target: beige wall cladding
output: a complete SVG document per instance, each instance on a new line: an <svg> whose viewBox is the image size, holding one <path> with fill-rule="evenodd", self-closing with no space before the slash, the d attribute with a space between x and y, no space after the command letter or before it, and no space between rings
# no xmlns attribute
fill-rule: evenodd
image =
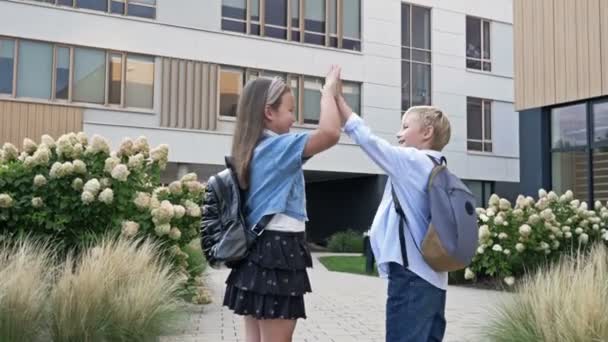
<svg viewBox="0 0 608 342"><path fill-rule="evenodd" d="M515 95L516 109L521 110L579 100L608 94L608 1L602 0L514 0L514 43Z"/></svg>
<svg viewBox="0 0 608 342"><path fill-rule="evenodd" d="M217 113L217 78L218 66L214 64L167 58L162 58L162 94L161 117L161 126L175 128L206 130L215 130Z"/></svg>
<svg viewBox="0 0 608 342"><path fill-rule="evenodd" d="M0 100L0 143L11 142L21 149L24 138L29 138L40 143L40 137L45 134L49 134L56 139L63 134L82 131L83 123L82 125L83 110L79 107L20 102L9 100Z"/></svg>

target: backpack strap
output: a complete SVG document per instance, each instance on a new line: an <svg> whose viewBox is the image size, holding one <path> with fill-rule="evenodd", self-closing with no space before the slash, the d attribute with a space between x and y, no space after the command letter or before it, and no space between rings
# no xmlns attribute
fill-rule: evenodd
<svg viewBox="0 0 608 342"><path fill-rule="evenodd" d="M407 254L404 232L404 226L408 221L406 216L400 203L395 191L394 185L391 183L391 189L394 206L396 211L400 218L399 223L399 239L400 243L403 262L403 266L406 267L409 265ZM409 232L413 242L416 248L420 253L422 255L421 251L417 244L412 232L408 227Z"/></svg>

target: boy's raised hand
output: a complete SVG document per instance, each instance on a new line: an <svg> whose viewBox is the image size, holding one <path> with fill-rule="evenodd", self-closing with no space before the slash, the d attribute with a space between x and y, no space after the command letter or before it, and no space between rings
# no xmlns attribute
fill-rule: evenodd
<svg viewBox="0 0 608 342"><path fill-rule="evenodd" d="M337 103L341 118L342 118L343 124L348 120L353 113L352 109L350 107L347 103L342 93L340 92L337 97Z"/></svg>

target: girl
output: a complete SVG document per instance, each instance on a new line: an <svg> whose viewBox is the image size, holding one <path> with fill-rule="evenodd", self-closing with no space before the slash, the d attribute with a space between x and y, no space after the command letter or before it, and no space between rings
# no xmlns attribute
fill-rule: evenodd
<svg viewBox="0 0 608 342"><path fill-rule="evenodd" d="M244 88L237 109L237 120L232 148L233 164L242 190L247 224L253 226L263 220L268 222L246 259L233 268L226 282L226 290L223 304L238 314L244 316L246 342L291 342L297 318L306 318L303 295L311 290L306 268L312 266L311 256L306 244L305 233L306 210L304 180L302 166L305 160L335 145L340 138L341 122L335 98L338 91L340 68L332 65L322 91L319 127L312 132L288 133L295 120L293 112L295 101L290 89L280 78L269 79L259 78L248 82Z"/></svg>

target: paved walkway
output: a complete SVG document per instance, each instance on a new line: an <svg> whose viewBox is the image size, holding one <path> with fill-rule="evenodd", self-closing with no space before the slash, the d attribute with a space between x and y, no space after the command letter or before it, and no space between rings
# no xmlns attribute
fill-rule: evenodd
<svg viewBox="0 0 608 342"><path fill-rule="evenodd" d="M309 272L314 292L305 296L308 319L298 321L294 338L294 342L309 342L313 341L330 342L384 342L384 314L386 295L386 280L375 277L333 272L329 271L316 259L323 254L313 253L314 267ZM229 270L208 270L207 281L213 294L214 303L196 308L191 316L190 328L183 335L161 339L162 342L199 342L244 341L242 318L221 306L225 280ZM451 342L472 341L482 341L477 335L477 327L487 321L487 311L496 303L509 296L499 292L451 286L448 290L446 314L448 323L445 341Z"/></svg>

